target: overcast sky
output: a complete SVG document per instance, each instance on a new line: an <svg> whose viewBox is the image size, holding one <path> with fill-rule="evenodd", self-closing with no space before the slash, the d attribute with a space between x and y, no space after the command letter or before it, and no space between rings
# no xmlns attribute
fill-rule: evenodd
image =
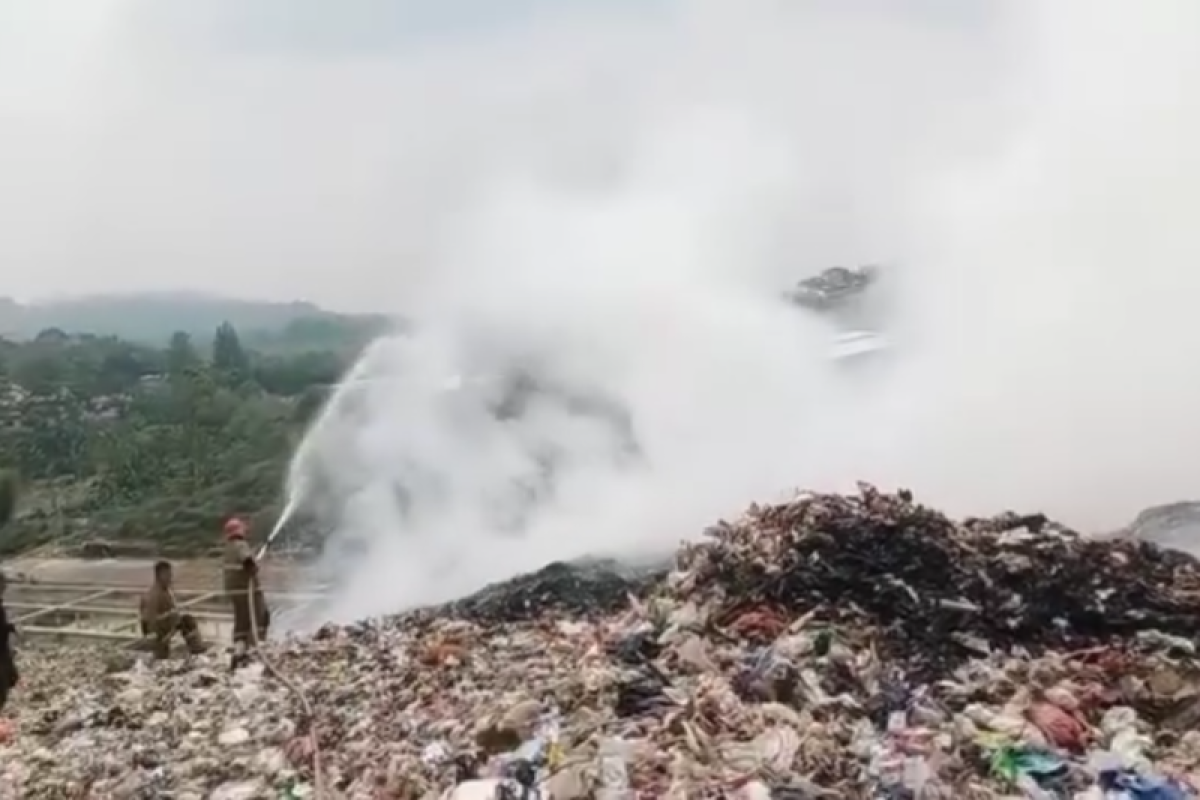
<svg viewBox="0 0 1200 800"><path fill-rule="evenodd" d="M879 203L905 164L936 147L937 128L976 93L989 97L1004 25L987 12L996 4L941 0L818 0L811 2L624 0L205 0L0 0L0 293L26 298L66 292L191 288L278 298L303 297L342 307L401 306L412 282L444 267L446 242L470 236L466 219L498 183L534 180L566 195L615 187L663 126L711 128L700 116L737 117L778 135L782 147L805 163L790 179L793 202L774 210L783 241L788 227L812 226L803 249L815 259L854 257Z"/></svg>

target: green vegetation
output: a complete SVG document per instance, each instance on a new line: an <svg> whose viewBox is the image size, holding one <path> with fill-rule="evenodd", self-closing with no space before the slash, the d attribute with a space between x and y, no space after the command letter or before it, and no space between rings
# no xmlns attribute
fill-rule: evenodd
<svg viewBox="0 0 1200 800"><path fill-rule="evenodd" d="M110 336L69 335L58 329L44 330L29 342L0 339L0 471L16 473L22 486L16 515L0 533L0 553L12 553L48 544L65 545L102 541L134 547L139 543L169 555L201 554L217 544L221 521L231 513L245 514L267 524L276 512L288 459L306 424L367 336L364 327L352 325L339 328L327 318L293 321L268 337L271 347L259 349L244 342L233 325L221 324L209 340L198 341L182 330L157 347ZM0 480L0 512L15 493Z"/></svg>

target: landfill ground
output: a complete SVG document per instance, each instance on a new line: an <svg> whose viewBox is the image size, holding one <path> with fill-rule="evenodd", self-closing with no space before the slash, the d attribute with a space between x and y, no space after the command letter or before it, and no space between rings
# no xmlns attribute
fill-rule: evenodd
<svg viewBox="0 0 1200 800"><path fill-rule="evenodd" d="M672 564L635 573L601 562L555 565L493 586L460 602L265 644L256 663L232 673L222 651L156 663L108 647L36 647L18 652L22 676L0 728L0 798L234 799L302 797L378 800L493 798L920 798L1189 798L1200 780L1200 562L1140 540L1088 540L1037 515L952 521L904 493L884 494L865 486L857 496L805 495L788 504L753 507L680 548Z"/></svg>

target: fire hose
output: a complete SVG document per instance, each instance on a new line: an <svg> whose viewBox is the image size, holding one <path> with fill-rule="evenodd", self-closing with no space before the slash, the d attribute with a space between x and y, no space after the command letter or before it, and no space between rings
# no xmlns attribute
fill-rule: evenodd
<svg viewBox="0 0 1200 800"><path fill-rule="evenodd" d="M247 588L248 608L250 620L252 649L258 656L267 672L278 680L295 695L308 721L308 730L307 735L313 771L314 800L327 800L322 767L322 760L317 733L315 714L311 703L301 687L279 669L260 644L256 597L259 590L257 573L251 575ZM260 559L266 552L266 546L259 553Z"/></svg>

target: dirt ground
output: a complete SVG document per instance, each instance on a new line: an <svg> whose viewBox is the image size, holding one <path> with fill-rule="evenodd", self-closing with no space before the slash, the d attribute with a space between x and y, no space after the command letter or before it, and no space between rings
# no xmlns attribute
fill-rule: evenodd
<svg viewBox="0 0 1200 800"><path fill-rule="evenodd" d="M125 559L87 560L63 558L18 558L7 561L0 565L11 580L29 579L42 582L69 583L84 585L104 585L135 586L148 585L152 578L154 559ZM176 586L181 589L219 589L221 584L221 565L217 559L174 560ZM278 590L302 590L298 578L300 567L294 563L275 560L263 564L263 583Z"/></svg>

